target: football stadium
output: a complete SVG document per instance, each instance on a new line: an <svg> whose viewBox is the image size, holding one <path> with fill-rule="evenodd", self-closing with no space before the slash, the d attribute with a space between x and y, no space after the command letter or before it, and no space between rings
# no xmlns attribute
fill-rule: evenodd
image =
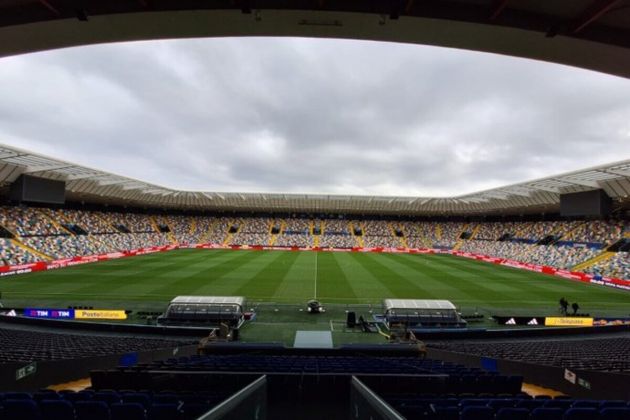
<svg viewBox="0 0 630 420"><path fill-rule="evenodd" d="M0 143L0 419L52 420L275 419L617 420L630 419L630 158L466 193L440 196L233 192L178 189L59 158L31 148ZM235 0L214 2L17 0L0 3L0 57L103 43L182 38L276 36L388 41L464 49L540 60L630 78L630 9L627 1L603 0L550 2L381 0L372 2Z"/></svg>

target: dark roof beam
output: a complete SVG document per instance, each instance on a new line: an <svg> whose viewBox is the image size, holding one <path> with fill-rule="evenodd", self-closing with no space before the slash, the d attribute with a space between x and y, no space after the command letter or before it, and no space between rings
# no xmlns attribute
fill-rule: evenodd
<svg viewBox="0 0 630 420"><path fill-rule="evenodd" d="M52 5L49 1L45 0L39 0L39 3L54 14L58 16L62 15L61 14L59 10Z"/></svg>
<svg viewBox="0 0 630 420"><path fill-rule="evenodd" d="M498 18L504 10L508 4L509 0L495 0L493 3L490 15L489 14L488 20L494 20Z"/></svg>
<svg viewBox="0 0 630 420"><path fill-rule="evenodd" d="M604 15L622 1L620 0L596 0L587 8L577 20L570 30L571 34L577 34L583 30Z"/></svg>

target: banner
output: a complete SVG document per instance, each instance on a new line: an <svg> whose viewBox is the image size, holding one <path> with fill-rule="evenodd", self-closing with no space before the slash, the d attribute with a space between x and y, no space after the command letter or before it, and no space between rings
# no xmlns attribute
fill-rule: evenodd
<svg viewBox="0 0 630 420"><path fill-rule="evenodd" d="M123 320L127 318L127 316L124 310L75 310L75 319L104 319Z"/></svg>
<svg viewBox="0 0 630 420"><path fill-rule="evenodd" d="M515 268L557 276L577 281L588 282L600 285L626 290L630 290L630 279L621 279L596 276L580 272L573 272L552 267L526 263L497 257L454 250L446 249L412 248L353 248L349 249L310 247L302 247L256 246L255 249L295 251L358 252L377 252L419 254L447 254ZM167 251L183 248L196 249L243 249L240 245L225 246L211 243L203 243L201 244L182 244L141 248L127 251L88 256L82 256L57 260L49 262L41 262L11 266L0 266L0 277L61 268L95 262Z"/></svg>
<svg viewBox="0 0 630 420"><path fill-rule="evenodd" d="M56 319L74 319L74 310L70 309L59 309L37 308L25 308L24 311L24 316L29 317L35 318Z"/></svg>
<svg viewBox="0 0 630 420"><path fill-rule="evenodd" d="M593 318L579 317L545 317L545 326L557 326L568 327L572 326L579 327L593 327Z"/></svg>

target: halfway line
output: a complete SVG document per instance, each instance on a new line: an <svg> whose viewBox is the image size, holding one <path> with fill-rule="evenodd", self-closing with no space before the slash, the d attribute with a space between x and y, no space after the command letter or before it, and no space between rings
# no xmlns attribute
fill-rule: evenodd
<svg viewBox="0 0 630 420"><path fill-rule="evenodd" d="M315 261L314 280L314 294L313 299L317 299L317 286L318 266L318 253L319 252L315 251Z"/></svg>

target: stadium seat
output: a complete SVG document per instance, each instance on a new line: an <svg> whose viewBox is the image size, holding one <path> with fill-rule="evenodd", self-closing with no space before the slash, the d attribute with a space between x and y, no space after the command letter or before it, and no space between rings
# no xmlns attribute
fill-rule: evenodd
<svg viewBox="0 0 630 420"><path fill-rule="evenodd" d="M88 392L73 392L69 393L64 393L63 396L64 399L71 402L86 401L92 400L93 394L94 393Z"/></svg>
<svg viewBox="0 0 630 420"><path fill-rule="evenodd" d="M210 410L211 406L207 404L191 403L186 403L182 406L181 413L181 420L192 420L196 419L205 413Z"/></svg>
<svg viewBox="0 0 630 420"><path fill-rule="evenodd" d="M523 400L519 400L515 405L516 408L523 408L527 409L531 411L537 408L539 408L543 407L546 402L546 401L542 400L524 399Z"/></svg>
<svg viewBox="0 0 630 420"><path fill-rule="evenodd" d="M110 405L112 404L121 402L121 398L119 394L117 392L111 391L100 391L95 393L92 397L92 400L97 401L102 401Z"/></svg>
<svg viewBox="0 0 630 420"><path fill-rule="evenodd" d="M151 400L148 394L144 393L130 393L122 395L122 403L138 403L142 405L145 410L148 409L151 404Z"/></svg>
<svg viewBox="0 0 630 420"><path fill-rule="evenodd" d="M37 392L32 395L33 399L38 402L40 401L47 400L57 400L62 399L61 395L53 391L51 392Z"/></svg>
<svg viewBox="0 0 630 420"><path fill-rule="evenodd" d="M600 420L626 420L630 419L630 408L616 407L607 407L600 410Z"/></svg>
<svg viewBox="0 0 630 420"><path fill-rule="evenodd" d="M494 410L488 407L474 406L469 406L462 409L460 416L460 420L494 420Z"/></svg>
<svg viewBox="0 0 630 420"><path fill-rule="evenodd" d="M599 420L599 413L597 409L593 408L571 408L566 411L564 415L563 420Z"/></svg>
<svg viewBox="0 0 630 420"><path fill-rule="evenodd" d="M459 420L459 410L455 407L439 407L435 409L436 417L437 419L444 420Z"/></svg>
<svg viewBox="0 0 630 420"><path fill-rule="evenodd" d="M39 403L39 407L41 411L42 417L45 420L74 420L75 416L74 412L74 408L71 402L66 400L43 400Z"/></svg>
<svg viewBox="0 0 630 420"><path fill-rule="evenodd" d="M529 410L522 408L500 408L496 415L496 420L529 420Z"/></svg>
<svg viewBox="0 0 630 420"><path fill-rule="evenodd" d="M496 411L500 409L501 408L511 408L515 406L516 400L503 398L504 399L493 399L489 400L488 405L488 406L492 408Z"/></svg>
<svg viewBox="0 0 630 420"><path fill-rule="evenodd" d="M601 403L600 401L590 400L576 400L575 402L574 400L572 407L575 408L592 408L597 409L599 408Z"/></svg>
<svg viewBox="0 0 630 420"><path fill-rule="evenodd" d="M7 400L31 400L32 398L32 394L24 392L8 392L4 394L4 399Z"/></svg>
<svg viewBox="0 0 630 420"><path fill-rule="evenodd" d="M173 403L154 403L148 411L148 420L169 420L178 419L180 414L178 408L177 404Z"/></svg>
<svg viewBox="0 0 630 420"><path fill-rule="evenodd" d="M36 402L30 399L5 399L3 403L3 419L28 420L40 420L41 418L40 411Z"/></svg>
<svg viewBox="0 0 630 420"><path fill-rule="evenodd" d="M179 398L176 394L172 393L161 393L159 394L155 394L153 397L152 401L154 405L157 404L169 404L171 403L176 404L179 402Z"/></svg>
<svg viewBox="0 0 630 420"><path fill-rule="evenodd" d="M463 408L471 406L479 406L483 407L487 406L489 402L487 399L467 398L466 399L462 399L460 402L460 406Z"/></svg>
<svg viewBox="0 0 630 420"><path fill-rule="evenodd" d="M607 408L619 407L624 408L628 407L628 405L626 401L622 400L603 400L605 401L601 401L599 406L600 410Z"/></svg>
<svg viewBox="0 0 630 420"><path fill-rule="evenodd" d="M115 403L110 405L111 412L111 416L112 420L146 420L146 415L145 410L142 404L135 402L131 403Z"/></svg>
<svg viewBox="0 0 630 420"><path fill-rule="evenodd" d="M565 399L554 399L552 400L546 400L543 406L543 407L550 408L559 408L563 410L567 410L569 408L573 406L574 402L573 400Z"/></svg>
<svg viewBox="0 0 630 420"><path fill-rule="evenodd" d="M564 410L559 408L547 408L541 407L543 408L536 408L532 411L530 416L531 420L563 420Z"/></svg>
<svg viewBox="0 0 630 420"><path fill-rule="evenodd" d="M91 400L89 401L78 401L73 405L75 406L76 418L78 420L110 420L110 411L108 405L103 401L99 401Z"/></svg>

